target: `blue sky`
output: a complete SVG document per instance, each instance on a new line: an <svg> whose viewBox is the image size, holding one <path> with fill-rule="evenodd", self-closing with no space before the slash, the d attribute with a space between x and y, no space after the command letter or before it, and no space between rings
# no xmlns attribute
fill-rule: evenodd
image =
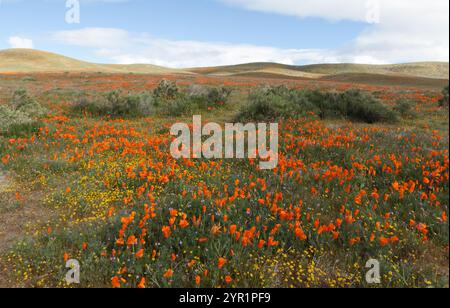
<svg viewBox="0 0 450 308"><path fill-rule="evenodd" d="M302 0L80 0L80 23L68 24L66 20L66 0L0 0L0 49L15 47L27 47L54 52L89 61L109 63L148 63L176 67L200 66L230 64L258 61L271 61L293 64L328 62L386 63L435 60L448 61L448 0L395 0Z"/></svg>

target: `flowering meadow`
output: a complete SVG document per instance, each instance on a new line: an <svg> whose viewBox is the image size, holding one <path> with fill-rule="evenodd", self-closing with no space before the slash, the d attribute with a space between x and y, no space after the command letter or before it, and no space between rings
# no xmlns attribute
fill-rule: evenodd
<svg viewBox="0 0 450 308"><path fill-rule="evenodd" d="M448 224L449 184L449 156L448 109L439 106L440 89L417 89L389 87L360 86L361 90L372 94L386 106L395 109L396 102L402 98L414 103L410 111L414 116L399 116L398 122L369 124L341 119L323 119L313 113L279 120L280 138L279 164L275 170L260 170L257 160L175 160L170 153L170 127L178 121L191 123L192 117L188 115L173 117L159 114L136 118L82 115L70 113L70 105L80 87L90 96L113 89L103 85L94 77L82 85L65 77L66 83L56 85L37 74L35 82L22 82L19 77L0 80L1 102L6 103L14 89L21 85L51 112L39 119L40 128L26 135L0 137L1 170L6 174L2 183L0 215L4 233L13 232L9 246L2 245L0 285L35 287L98 287L131 288L180 287L198 288L217 287L448 287L449 228ZM229 122L247 100L248 92L261 81L250 79L234 83L215 80L200 81L188 79L177 82L182 87L192 84L226 85L234 91L226 106L201 111L204 121ZM154 87L157 81L128 80L126 85L118 76L114 89L137 91ZM370 285L366 280L366 263L371 259L379 260L381 267L381 284ZM69 259L79 260L81 284L68 285L65 279ZM353 86L346 84L299 82L294 88L323 88L343 91ZM14 228L18 218L28 207L37 213L28 221L22 216L20 221L25 227L18 231Z"/></svg>

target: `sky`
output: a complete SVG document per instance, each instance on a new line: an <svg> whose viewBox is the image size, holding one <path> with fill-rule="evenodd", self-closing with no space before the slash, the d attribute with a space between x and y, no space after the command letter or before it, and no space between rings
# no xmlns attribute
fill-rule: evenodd
<svg viewBox="0 0 450 308"><path fill-rule="evenodd" d="M252 62L276 62L296 65L318 63L356 63L379 64L425 61L449 61L449 0L443 0L0 0L0 49L15 48L30 48L48 51L91 62L124 64L145 63L177 68L236 64Z"/></svg>

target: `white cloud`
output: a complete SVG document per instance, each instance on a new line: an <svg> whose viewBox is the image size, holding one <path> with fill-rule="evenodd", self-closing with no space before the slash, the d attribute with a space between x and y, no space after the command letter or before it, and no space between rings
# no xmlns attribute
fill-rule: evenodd
<svg viewBox="0 0 450 308"><path fill-rule="evenodd" d="M266 46L259 46L244 44L232 44L221 42L180 41L156 38L147 33L131 33L123 29L109 28L86 28L77 30L56 32L52 37L59 42L71 45L92 48L97 56L102 57L107 61L124 64L139 63L147 63L171 67L185 67L223 65L251 62L276 62L289 64L345 62L354 63L394 63L418 61L448 61L449 53L449 27L448 0L280 0L218 0L246 9L295 16L301 18L316 17L332 21L349 20L368 24L366 29L353 40L336 49L284 49Z"/></svg>
<svg viewBox="0 0 450 308"><path fill-rule="evenodd" d="M251 10L289 15L303 18L310 17L316 17L325 18L331 20L342 20L365 21L367 13L367 9L371 1L359 0L220 0L221 2Z"/></svg>
<svg viewBox="0 0 450 308"><path fill-rule="evenodd" d="M15 37L10 37L8 40L8 42L11 48L25 48L32 49L33 47L33 41L30 39L14 36Z"/></svg>
<svg viewBox="0 0 450 308"><path fill-rule="evenodd" d="M63 43L76 46L81 46L99 48L112 48L117 47L126 43L129 38L128 32L124 30L120 29L110 28L85 28L78 30L62 31L56 32L53 36L53 38Z"/></svg>
<svg viewBox="0 0 450 308"><path fill-rule="evenodd" d="M368 24L368 28L352 42L343 48L333 52L340 61L355 62L366 61L378 63L386 63L428 60L449 61L449 0L443 0L325 0L219 0L226 3L251 10L295 16L300 18L317 17L335 21L346 20L363 22ZM378 6L379 22L374 25L369 18Z"/></svg>
<svg viewBox="0 0 450 308"><path fill-rule="evenodd" d="M232 44L217 42L177 41L154 38L145 33L134 34L121 29L105 28L87 28L78 30L56 32L53 38L59 42L76 46L93 48L96 55L113 62L123 64L146 63L170 67L189 67L222 65L252 62L275 62L289 64L304 62L311 63L337 61L332 53L322 50L281 49L272 47L243 44Z"/></svg>

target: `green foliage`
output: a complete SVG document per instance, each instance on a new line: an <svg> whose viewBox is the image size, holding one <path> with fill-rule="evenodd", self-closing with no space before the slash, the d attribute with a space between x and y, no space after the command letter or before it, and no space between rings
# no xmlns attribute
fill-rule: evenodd
<svg viewBox="0 0 450 308"><path fill-rule="evenodd" d="M9 105L4 106L0 106L0 134L7 137L23 137L38 132L42 124L39 119L47 114L47 110L43 107L35 100L29 96L26 90L21 89L14 92L12 99Z"/></svg>
<svg viewBox="0 0 450 308"><path fill-rule="evenodd" d="M229 98L232 92L232 90L228 88L224 87L218 87L220 88L202 86L196 85L192 85L188 90L188 96L195 99L199 100L203 100L207 105L207 107L215 107L219 105L225 104Z"/></svg>
<svg viewBox="0 0 450 308"><path fill-rule="evenodd" d="M158 85L155 89L153 93L156 98L167 99L173 99L178 95L179 91L178 87L174 81L166 80L164 79L160 81Z"/></svg>
<svg viewBox="0 0 450 308"><path fill-rule="evenodd" d="M342 93L328 92L330 93L316 91L306 90L299 91L295 90L290 90L283 86L273 88L265 87L254 92L250 95L249 104L243 108L238 116L238 120L268 120L294 118L301 117L308 113L314 113L319 115L322 119L329 118L343 118L351 120L369 123L384 122L393 122L397 120L395 113L372 96L357 90L350 90Z"/></svg>
<svg viewBox="0 0 450 308"><path fill-rule="evenodd" d="M336 111L343 117L351 120L369 123L386 122L393 122L397 121L397 117L395 113L372 96L372 95L364 93L358 90L350 90L343 93L337 93L325 94L325 97L329 97L329 105L325 106L325 111Z"/></svg>
<svg viewBox="0 0 450 308"><path fill-rule="evenodd" d="M85 96L81 95L72 106L72 112L76 114L81 114L101 117L106 116L121 118L135 118L149 116L159 114L169 116L179 116L191 114L196 111L207 110L225 105L232 91L224 87L220 88L204 87L193 87L197 90L190 89L187 93L175 91L173 87L174 83L163 80L153 94L149 93L133 94L129 93L124 95L119 91L112 91L101 97L92 99Z"/></svg>
<svg viewBox="0 0 450 308"><path fill-rule="evenodd" d="M449 105L449 86L448 86L444 88L442 92L442 96L443 96L441 100L439 101L439 105L442 107L448 107Z"/></svg>
<svg viewBox="0 0 450 308"><path fill-rule="evenodd" d="M10 105L11 108L15 110L20 111L34 118L42 117L49 112L33 98L29 95L25 89L19 89L14 92Z"/></svg>
<svg viewBox="0 0 450 308"><path fill-rule="evenodd" d="M21 79L23 80L21 81L26 82L33 82L37 80L35 78L30 76L27 76Z"/></svg>
<svg viewBox="0 0 450 308"><path fill-rule="evenodd" d="M152 112L153 100L152 96L147 93L143 93L138 95L129 93L124 95L119 91L112 91L103 96L92 100L82 94L72 106L72 111L77 114L82 114L96 116L107 116L123 118L136 118L150 115Z"/></svg>
<svg viewBox="0 0 450 308"><path fill-rule="evenodd" d="M415 102L404 98L397 101L395 107L394 106L394 111L398 113L402 118L412 119L417 117L416 113L414 112L413 107L415 106Z"/></svg>

